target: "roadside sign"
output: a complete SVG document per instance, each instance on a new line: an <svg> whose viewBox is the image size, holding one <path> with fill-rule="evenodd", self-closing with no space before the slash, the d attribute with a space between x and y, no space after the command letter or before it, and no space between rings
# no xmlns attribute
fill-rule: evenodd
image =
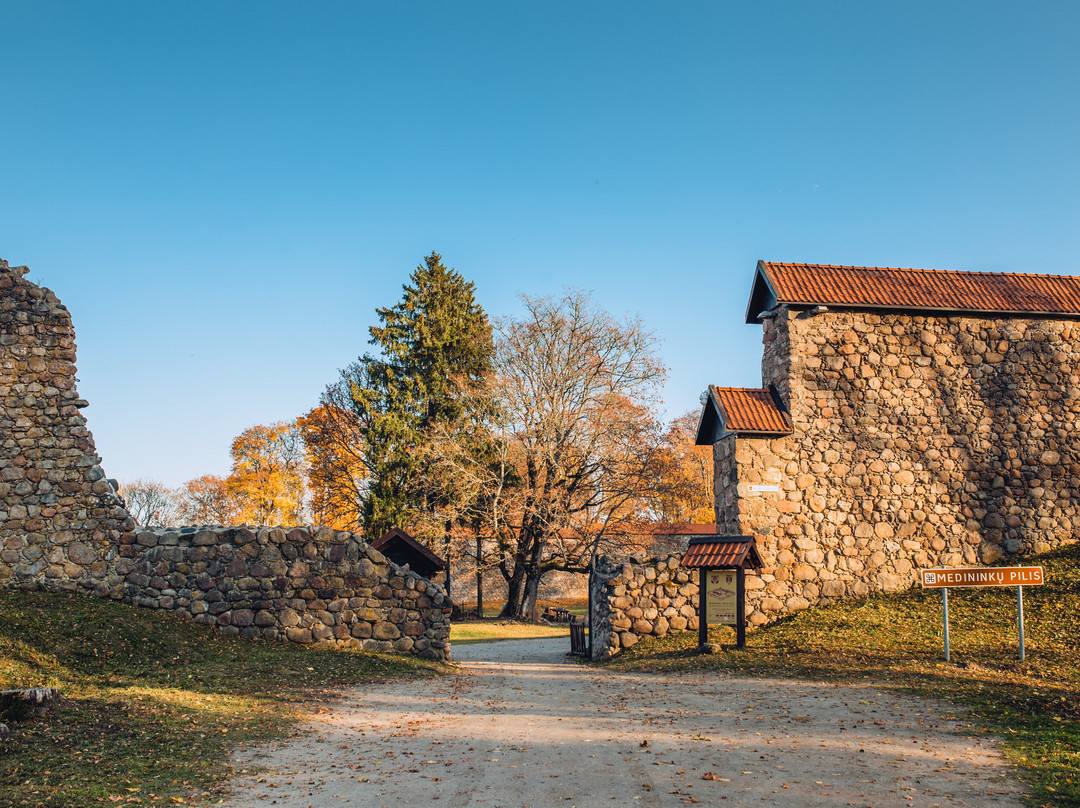
<svg viewBox="0 0 1080 808"><path fill-rule="evenodd" d="M706 619L709 624L736 624L738 617L738 597L737 570L707 570L706 575L706 582L707 588L705 601L706 607Z"/></svg>
<svg viewBox="0 0 1080 808"><path fill-rule="evenodd" d="M1006 586L1037 585L1045 583L1043 568L1039 567L1011 567L928 569L920 570L920 579L923 588Z"/></svg>
<svg viewBox="0 0 1080 808"><path fill-rule="evenodd" d="M946 662L950 661L950 653L948 607L948 588L956 588L1006 586L1015 586L1017 594L1017 620L1019 651L1019 660L1024 661L1025 655L1023 597L1023 586L1038 585L1046 583L1042 566L1032 567L996 567L920 569L920 580L923 587L940 589L942 596L944 658Z"/></svg>

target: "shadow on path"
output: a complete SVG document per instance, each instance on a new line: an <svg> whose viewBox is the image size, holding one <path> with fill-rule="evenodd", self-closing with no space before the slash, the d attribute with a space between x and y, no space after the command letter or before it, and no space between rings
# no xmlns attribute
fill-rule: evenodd
<svg viewBox="0 0 1080 808"><path fill-rule="evenodd" d="M433 681L377 684L348 694L302 738L248 752L236 762L241 767L265 772L235 780L231 808L358 806L504 806L508 808L711 805L832 806L1020 806L1021 789L1007 777L1009 768L989 741L966 734L964 727L938 703L880 693L871 688L796 681L743 679L714 674L638 675L609 673L567 660L568 641L563 638L486 643L454 647L458 671Z"/></svg>

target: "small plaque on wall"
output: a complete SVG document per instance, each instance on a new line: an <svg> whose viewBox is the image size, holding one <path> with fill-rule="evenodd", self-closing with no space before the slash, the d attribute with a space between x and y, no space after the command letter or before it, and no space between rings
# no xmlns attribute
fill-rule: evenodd
<svg viewBox="0 0 1080 808"><path fill-rule="evenodd" d="M778 493L780 489L779 484L747 484L747 493L750 494L773 493Z"/></svg>

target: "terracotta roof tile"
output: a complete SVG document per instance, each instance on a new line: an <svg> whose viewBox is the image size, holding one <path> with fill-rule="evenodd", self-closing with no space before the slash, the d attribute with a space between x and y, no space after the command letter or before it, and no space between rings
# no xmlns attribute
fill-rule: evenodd
<svg viewBox="0 0 1080 808"><path fill-rule="evenodd" d="M776 303L987 313L1080 315L1080 277L1053 275L953 271L883 267L862 267L766 262L758 263L758 271L765 276ZM758 311L748 311L748 321L755 321ZM758 304L752 291L751 309Z"/></svg>
<svg viewBox="0 0 1080 808"><path fill-rule="evenodd" d="M762 564L752 537L722 537L715 539L692 539L681 561L681 566L685 568L730 568L747 567L760 570Z"/></svg>
<svg viewBox="0 0 1080 808"><path fill-rule="evenodd" d="M791 434L792 425L789 417L778 405L769 389L727 388L712 386L713 395L720 408L725 428L731 432L746 432L776 434Z"/></svg>

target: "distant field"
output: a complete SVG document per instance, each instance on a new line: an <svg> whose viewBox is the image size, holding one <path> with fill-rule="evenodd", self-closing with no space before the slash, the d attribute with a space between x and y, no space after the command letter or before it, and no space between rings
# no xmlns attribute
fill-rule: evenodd
<svg viewBox="0 0 1080 808"><path fill-rule="evenodd" d="M746 653L730 650L714 656L697 654L697 633L685 633L639 643L606 665L611 669L639 671L727 671L762 676L788 676L846 681L920 693L968 707L973 724L1001 738L1007 754L1034 791L1038 805L1080 806L1080 544L1021 563L1045 566L1048 584L1024 588L1027 660L1017 659L1016 595L1014 588L949 589L951 663L942 662L941 593L919 589L802 612L748 635ZM734 644L733 631L726 627L710 632L711 641Z"/></svg>
<svg viewBox="0 0 1080 808"><path fill-rule="evenodd" d="M227 757L236 744L281 736L336 689L377 679L437 675L444 666L409 658L309 648L226 636L171 615L87 597L3 590L0 594L0 690L52 685L62 690L63 704L49 717L12 725L12 737L0 744L0 807L85 808L101 805L177 805L199 792L208 798L230 770Z"/></svg>
<svg viewBox="0 0 1080 808"><path fill-rule="evenodd" d="M513 639L527 639L564 636L569 636L569 627L564 625L550 625L501 620L479 620L454 622L451 626L451 644L464 644Z"/></svg>
<svg viewBox="0 0 1080 808"><path fill-rule="evenodd" d="M558 607L568 609L572 614L581 615L587 614L588 604L587 598L568 598L566 599L542 599L538 601L538 611L541 615L547 607ZM492 602L485 601L484 610L484 618L498 618L505 603L504 601ZM475 614L476 606L475 601L455 604L468 614Z"/></svg>

